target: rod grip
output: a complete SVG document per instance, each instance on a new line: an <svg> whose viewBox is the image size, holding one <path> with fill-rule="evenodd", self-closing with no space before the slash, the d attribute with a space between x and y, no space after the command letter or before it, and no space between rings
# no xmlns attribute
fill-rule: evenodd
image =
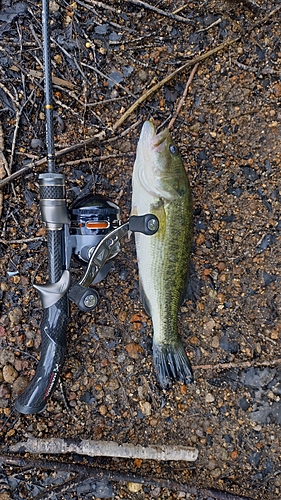
<svg viewBox="0 0 281 500"><path fill-rule="evenodd" d="M51 305L46 307L42 299L43 313L41 324L41 356L34 376L28 386L15 402L15 408L21 413L27 414L38 413L44 409L56 386L63 364L66 347L66 333L68 321L68 301L65 287L59 298ZM63 262L64 250L63 228L68 222L68 218L65 200L65 183L63 174L48 173L39 175L40 191L40 205L42 218L47 228L47 237L49 280L51 284L59 283L63 273ZM52 289L46 285L45 294L55 293Z"/></svg>
<svg viewBox="0 0 281 500"><path fill-rule="evenodd" d="M28 386L18 398L15 403L15 407L20 413L27 414L39 413L43 411L56 386L63 364L66 347L66 332L68 320L68 300L66 295L61 298L53 305L43 310L43 316L41 324L41 356L34 376Z"/></svg>

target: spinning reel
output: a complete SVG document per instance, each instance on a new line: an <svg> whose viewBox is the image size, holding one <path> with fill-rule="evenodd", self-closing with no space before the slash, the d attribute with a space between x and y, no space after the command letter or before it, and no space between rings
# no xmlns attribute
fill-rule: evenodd
<svg viewBox="0 0 281 500"><path fill-rule="evenodd" d="M40 292L43 308L48 307L53 304L68 291L68 298L73 302L83 311L90 311L97 305L99 298L98 292L89 286L100 282L105 278L111 268L113 259L120 252L120 241L129 231L136 232L141 232L147 235L153 235L158 229L158 219L152 213L141 216L131 216L128 222L122 225L120 218L120 209L116 204L104 197L88 194L73 204L70 210L70 220L68 216L65 204L62 204L62 199L43 198L45 190L48 194L52 182L54 189L64 182L64 177L60 174L41 174L39 177L41 198L40 203L42 218L49 230L61 228L62 234L64 254L62 264L65 270L58 282L44 285L33 285ZM70 262L72 255L82 266L86 267L85 273L78 283L70 285Z"/></svg>

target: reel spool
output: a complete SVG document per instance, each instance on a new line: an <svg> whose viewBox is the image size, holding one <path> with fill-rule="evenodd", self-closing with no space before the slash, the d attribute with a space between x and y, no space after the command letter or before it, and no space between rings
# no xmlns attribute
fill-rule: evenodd
<svg viewBox="0 0 281 500"><path fill-rule="evenodd" d="M73 204L70 210L70 223L69 234L72 245L72 253L77 261L84 266L88 264L90 258L97 244L109 233L121 225L120 216L120 210L117 205L105 197L89 194L80 199ZM111 263L109 260L103 267L93 282L93 284L97 283L105 277L111 267ZM116 252L111 256L110 260L114 258L120 251L119 241L116 245Z"/></svg>

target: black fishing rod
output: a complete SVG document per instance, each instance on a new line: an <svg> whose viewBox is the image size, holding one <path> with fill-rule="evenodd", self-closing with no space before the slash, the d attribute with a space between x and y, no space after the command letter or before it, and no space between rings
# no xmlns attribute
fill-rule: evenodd
<svg viewBox="0 0 281 500"><path fill-rule="evenodd" d="M42 218L47 229L48 268L49 283L42 286L35 286L40 293L43 307L43 316L41 324L41 357L35 374L30 384L17 400L15 405L17 410L26 414L39 412L43 410L49 397L54 389L61 371L66 345L66 331L68 320L68 301L66 293L70 284L70 272L64 268L63 257L65 253L64 247L63 232L64 225L69 225L69 220L66 207L65 186L65 180L64 175L55 172L54 130L53 123L53 101L50 45L49 0L42 0L42 27L45 85L45 117L48 173L39 175L40 197L40 206Z"/></svg>
<svg viewBox="0 0 281 500"><path fill-rule="evenodd" d="M111 268L112 260L120 250L120 241L129 231L137 231L152 236L158 229L158 220L152 213L141 216L132 216L127 223L121 225L118 206L107 198L89 194L77 200L72 206L69 217L66 205L65 176L55 172L55 161L53 115L53 100L51 66L49 11L49 0L42 0L42 25L44 60L46 137L48 172L39 175L40 199L40 208L42 219L47 229L48 271L49 281L44 285L33 285L40 293L43 310L41 325L41 356L34 376L27 387L15 402L15 407L20 413L27 414L38 413L43 411L55 388L62 369L66 347L66 332L69 319L69 306L68 299L75 303L82 311L91 311L98 303L98 293L90 286L103 280ZM70 285L71 279L69 269L72 254L86 269L84 275L79 282Z"/></svg>

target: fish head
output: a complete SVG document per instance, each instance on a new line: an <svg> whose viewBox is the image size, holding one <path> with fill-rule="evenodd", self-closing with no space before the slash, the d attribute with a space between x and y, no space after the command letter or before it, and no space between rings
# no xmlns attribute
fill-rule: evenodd
<svg viewBox="0 0 281 500"><path fill-rule="evenodd" d="M167 201L172 201L179 195L178 188L182 185L181 181L183 177L184 187L186 183L186 175L178 149L173 140L168 129L166 129L157 134L153 123L147 120L143 125L138 143L133 175L133 189L138 185L153 197L160 198Z"/></svg>

